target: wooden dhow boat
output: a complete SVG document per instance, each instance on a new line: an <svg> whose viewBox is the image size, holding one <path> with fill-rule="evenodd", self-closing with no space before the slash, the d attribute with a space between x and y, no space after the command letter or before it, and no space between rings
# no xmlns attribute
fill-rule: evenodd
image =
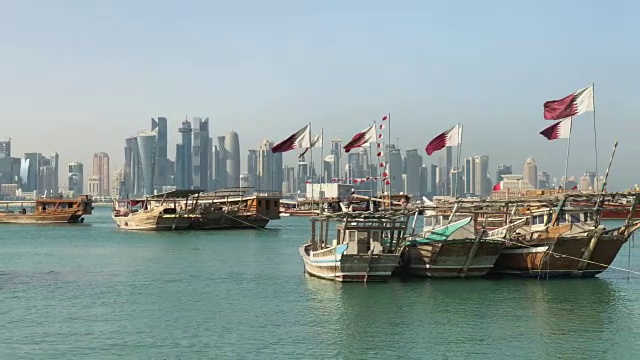
<svg viewBox="0 0 640 360"><path fill-rule="evenodd" d="M409 215L406 211L399 212L385 212L373 213L351 212L323 215L311 218L311 237L309 242L302 245L299 251L304 263L305 273L320 278L341 282L354 282L385 281L389 279L399 263L398 250L406 233ZM336 223L336 238L329 242L329 227L330 222Z"/></svg>
<svg viewBox="0 0 640 360"><path fill-rule="evenodd" d="M0 212L0 223L40 224L63 223L80 223L84 222L84 215L91 215L93 208L92 198L88 195L82 195L75 199L55 198L41 198L31 202L5 202L6 208ZM15 209L15 205L19 205L19 209Z"/></svg>
<svg viewBox="0 0 640 360"><path fill-rule="evenodd" d="M188 229L191 225L194 219L195 215L192 209L188 209L187 206L190 197L202 192L198 190L176 190L160 194L148 196L142 199L137 199L115 200L113 205L112 214L113 219L119 229L128 230L146 230L151 231L174 230L181 230Z"/></svg>

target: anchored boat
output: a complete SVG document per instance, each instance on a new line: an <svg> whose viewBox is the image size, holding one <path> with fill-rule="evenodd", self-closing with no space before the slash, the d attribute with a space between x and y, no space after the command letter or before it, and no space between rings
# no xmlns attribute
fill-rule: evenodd
<svg viewBox="0 0 640 360"><path fill-rule="evenodd" d="M7 202L5 211L0 211L0 223L20 223L24 224L43 223L79 223L84 221L83 215L92 215L93 206L91 197L88 195L82 195L75 199L53 198L44 198L38 199L33 202ZM18 203L21 207L17 210L10 208L10 204L17 205Z"/></svg>
<svg viewBox="0 0 640 360"><path fill-rule="evenodd" d="M407 212L400 212L374 213L351 212L317 216L311 219L311 236L310 241L300 247L300 254L304 263L305 272L310 275L321 278L341 282L352 282L385 281L389 279L399 263L398 250L405 236L409 217ZM329 241L329 225L333 222L336 226L336 238Z"/></svg>

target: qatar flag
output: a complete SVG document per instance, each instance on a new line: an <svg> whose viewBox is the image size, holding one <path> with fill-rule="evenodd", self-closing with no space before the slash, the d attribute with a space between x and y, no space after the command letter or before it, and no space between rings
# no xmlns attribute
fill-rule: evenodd
<svg viewBox="0 0 640 360"><path fill-rule="evenodd" d="M276 153L285 152L298 148L306 148L311 146L310 139L310 129L308 124L301 129L296 132L281 142L277 144L271 148L272 153Z"/></svg>
<svg viewBox="0 0 640 360"><path fill-rule="evenodd" d="M430 157L434 152L450 146L456 146L460 144L462 136L462 126L463 125L459 124L455 126L437 136L429 142L425 149L425 150Z"/></svg>
<svg viewBox="0 0 640 360"><path fill-rule="evenodd" d="M387 121L389 118L390 114L386 114L388 115L385 115L382 117L382 121Z"/></svg>
<svg viewBox="0 0 640 360"><path fill-rule="evenodd" d="M502 190L502 181L500 181L500 182L494 185L492 190L494 191L498 191Z"/></svg>
<svg viewBox="0 0 640 360"><path fill-rule="evenodd" d="M594 111L594 97L593 86L581 89L574 93L561 99L548 101L544 103L543 107L544 109L544 119L549 120L558 120L582 114L589 111Z"/></svg>
<svg viewBox="0 0 640 360"><path fill-rule="evenodd" d="M354 135L352 139L343 147L346 153L355 148L361 147L367 144L376 142L376 130L373 124L366 129L361 132Z"/></svg>
<svg viewBox="0 0 640 360"><path fill-rule="evenodd" d="M540 134L545 137L549 140L561 139L570 138L571 131L572 125L572 118L570 117L561 121L557 122L541 131Z"/></svg>

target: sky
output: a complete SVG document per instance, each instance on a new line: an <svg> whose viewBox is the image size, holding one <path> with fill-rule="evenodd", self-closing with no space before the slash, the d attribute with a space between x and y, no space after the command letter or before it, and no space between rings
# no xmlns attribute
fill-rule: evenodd
<svg viewBox="0 0 640 360"><path fill-rule="evenodd" d="M640 170L636 156L640 151L639 130L640 98L640 48L636 45L640 27L640 3L633 1L376 1L118 1L0 1L0 137L12 137L13 157L27 152L58 153L63 164L73 161L85 162L85 173L90 173L93 153L104 151L111 155L111 171L122 167L124 139L150 127L151 117L166 116L169 121L169 157L174 159L179 123L186 117L210 117L212 137L236 131L240 137L242 169L246 168L246 151L267 138L278 142L309 122L313 132L324 129L326 138L349 139L386 113L392 113L391 139L404 149L420 148L426 164L438 163L438 155L428 157L423 149L430 139L459 122L464 125L462 156L489 155L491 174L499 164L513 164L515 173L521 173L526 157L535 157L539 169L559 178L564 174L567 140L548 141L537 133L553 122L542 120L543 101L560 98L594 83L599 173L604 173L614 141L620 141L610 176L611 188L624 189L640 182ZM593 112L574 118L568 174L578 176L594 167ZM295 155L288 153L284 160L295 161Z"/></svg>

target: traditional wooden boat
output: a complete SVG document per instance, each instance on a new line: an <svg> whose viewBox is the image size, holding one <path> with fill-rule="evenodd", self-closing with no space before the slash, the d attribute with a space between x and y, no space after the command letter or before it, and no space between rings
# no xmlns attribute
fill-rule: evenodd
<svg viewBox="0 0 640 360"><path fill-rule="evenodd" d="M603 197L607 195L572 195L566 194L555 210L551 208L527 209L526 223L522 224L508 239L506 247L501 253L492 272L496 273L538 277L593 277L607 269L614 260L623 245L640 226L640 222L631 222L630 216L624 225L609 230L600 224L601 214L599 205L605 201L598 199L596 204L585 207L585 201L594 196ZM634 197L634 205L630 208L633 213L638 199ZM580 200L570 205L572 199Z"/></svg>
<svg viewBox="0 0 640 360"><path fill-rule="evenodd" d="M0 223L19 223L23 224L46 223L78 223L84 222L84 215L91 215L93 208L91 196L86 195L82 195L75 199L53 198L44 198L38 199L32 202L6 202L6 209L0 212ZM19 204L20 208L17 210L10 209L10 205L16 205ZM28 211L28 204L33 206Z"/></svg>
<svg viewBox="0 0 640 360"><path fill-rule="evenodd" d="M282 197L281 193L261 191L253 192L253 188L243 187L222 189L214 192L197 194L193 203L187 206L195 215L190 228L198 230L260 228L266 227L270 221L280 219L280 201Z"/></svg>
<svg viewBox="0 0 640 360"><path fill-rule="evenodd" d="M114 201L112 213L112 217L118 228L125 230L149 230L153 231L170 230L181 230L188 229L196 216L192 210L187 208L189 197L200 193L202 191L196 190L178 190L165 193L149 196L142 199L136 199L118 200Z"/></svg>
<svg viewBox="0 0 640 360"><path fill-rule="evenodd" d="M425 227L420 234L408 236L401 252L400 268L402 273L417 276L441 278L464 277L472 277L483 276L491 270L505 244L504 240L486 238L486 232L484 228L477 229L477 217L469 216L453 222L443 222L442 216L427 214L425 218ZM428 225L429 220L441 220L440 222L433 221L431 226Z"/></svg>
<svg viewBox="0 0 640 360"><path fill-rule="evenodd" d="M310 275L321 278L341 282L387 281L398 264L398 249L406 232L409 217L406 212L368 213L353 212L318 216L311 219L311 238L309 242L301 246L299 251L304 263L305 272ZM329 222L337 222L337 239L329 243Z"/></svg>

